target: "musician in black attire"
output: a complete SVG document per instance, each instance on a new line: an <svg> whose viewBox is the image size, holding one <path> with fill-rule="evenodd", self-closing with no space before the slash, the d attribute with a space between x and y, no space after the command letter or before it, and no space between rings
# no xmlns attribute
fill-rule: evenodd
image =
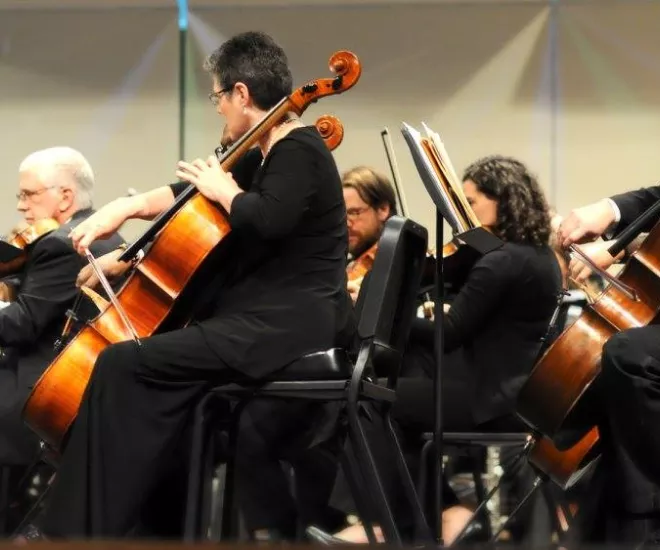
<svg viewBox="0 0 660 550"><path fill-rule="evenodd" d="M538 182L522 163L508 157L494 156L478 160L466 169L463 179L466 197L479 221L505 242L502 247L485 255L476 262L444 318L443 408L443 428L448 431L463 431L518 427L514 417L517 393L531 371L553 314L561 288L561 273L554 253L548 245L550 233L549 209ZM397 398L392 411L404 437L410 436L410 442L418 442L420 432L432 430L434 420L432 379L436 365L433 342L434 334L433 321L418 317L414 321L397 388ZM451 543L469 515L446 485L445 490L444 534L446 543ZM350 528L339 534L342 538L356 542L366 542L362 528ZM388 481L394 478L393 458L385 458L379 465ZM410 518L400 509L398 519L402 528ZM410 457L418 456L418 447L411 448ZM374 429L371 437L375 440L380 434ZM403 498L393 498L394 502L401 503Z"/></svg>
<svg viewBox="0 0 660 550"><path fill-rule="evenodd" d="M580 525L583 537L590 542L613 542L637 544L647 539L658 539L660 532L660 440L657 429L660 419L660 394L658 383L660 376L660 326L652 325L620 332L611 337L604 346L601 361L601 372L594 385L594 393L601 407L594 414L594 419L598 421L603 445L600 471L595 474L588 502L583 503L584 514ZM660 199L660 185L617 195L572 211L560 226L558 237L564 246L601 236L614 237ZM591 257L600 267L606 268L616 260L605 251L609 243L597 245L598 254ZM655 218L640 230L649 232L659 220ZM575 260L571 269L577 274L584 268ZM596 490L604 491L599 499Z"/></svg>
<svg viewBox="0 0 660 550"><path fill-rule="evenodd" d="M235 475L237 500L245 525L257 540L296 539L298 524L313 524L332 530L343 525L344 516L327 506L336 475L337 463L335 453L317 443L328 441L332 426L331 417L325 423L320 410L308 403L275 399L259 399L251 402L244 410L236 445ZM347 268L348 274L363 254L377 243L386 220L396 212L395 191L387 178L371 168L359 165L342 174L343 197L347 212L348 250L350 257ZM352 298L356 300L362 278L349 279L348 288ZM283 461L295 471L295 498L291 491L291 479L289 470L282 467Z"/></svg>
<svg viewBox="0 0 660 550"><path fill-rule="evenodd" d="M23 406L35 383L56 355L54 344L61 334L65 319L65 312L73 303L77 293L76 278L86 260L76 253L68 236L69 232L92 214L92 202L94 175L91 166L80 152L68 147L54 147L30 153L22 162L19 168L18 210L27 225L50 218L61 225L57 228L26 247L26 261L20 271L4 282L13 289L14 298L0 310L0 346L3 350L0 365L0 465L11 475L3 477L3 482L9 481L11 487L4 489L12 501L10 515L16 510L15 497L23 501L26 493L16 494L15 482L23 476L28 466L36 460L40 440L25 424L21 415ZM118 247L122 241L118 235L112 234L109 239L97 241L91 251L97 257ZM5 524L10 529L22 517L10 518Z"/></svg>
<svg viewBox="0 0 660 550"><path fill-rule="evenodd" d="M214 158L179 163L178 177L193 184L213 203L226 210L231 229L224 252L230 259L216 266L218 277L205 291L206 311L185 328L142 339L140 346L131 341L108 346L99 357L61 462L48 511L41 526L44 535L56 538L96 537L115 538L126 536L136 527L150 497L171 468L176 455L186 450L186 431L193 408L208 387L221 382L260 378L281 369L304 354L343 344L339 336L350 321L350 299L346 290L345 260L347 249L346 216L336 164L317 130L294 120L279 123L258 142L264 159L245 192ZM261 120L266 111L291 92L292 80L284 51L264 33L249 32L232 37L209 57L206 66L213 78L212 100L226 121L233 142ZM132 217L151 218L170 207L182 184L111 202L71 234L79 250Z"/></svg>

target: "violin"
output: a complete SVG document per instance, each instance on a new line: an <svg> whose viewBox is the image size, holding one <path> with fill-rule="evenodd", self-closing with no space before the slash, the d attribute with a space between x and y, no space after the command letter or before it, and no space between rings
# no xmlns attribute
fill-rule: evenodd
<svg viewBox="0 0 660 550"><path fill-rule="evenodd" d="M375 260L378 248L378 241L374 244L355 259L350 262L347 266L347 275L349 281L356 281L362 279L371 269Z"/></svg>
<svg viewBox="0 0 660 550"><path fill-rule="evenodd" d="M126 249L117 260L135 263L135 267L118 293L109 293L111 301L99 315L80 330L57 356L35 385L23 408L23 417L28 426L54 451L60 451L68 431L76 416L97 358L106 347L116 342L132 340L139 344L141 338L183 326L189 319L187 298L203 270L206 258L224 244L231 230L227 214L200 194L194 185L189 185L177 198L171 207L158 216L144 234ZM325 97L342 93L353 87L361 76L361 66L357 56L348 51L338 51L330 58L329 67L335 76L308 82L280 101L251 129L233 144L219 160L223 170L227 171L271 129L288 117L290 112L300 116L309 105ZM152 244L145 253L144 248L147 243Z"/></svg>
<svg viewBox="0 0 660 550"><path fill-rule="evenodd" d="M43 237L59 228L59 223L55 220L51 218L47 218L36 221L31 224L25 221L19 222L10 232L7 236L0 241L0 277L4 277L10 275L18 273L24 266L27 256L27 248Z"/></svg>

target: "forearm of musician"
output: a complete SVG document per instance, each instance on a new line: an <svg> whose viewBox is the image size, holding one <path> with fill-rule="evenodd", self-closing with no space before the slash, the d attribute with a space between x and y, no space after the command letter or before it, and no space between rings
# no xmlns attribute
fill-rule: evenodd
<svg viewBox="0 0 660 550"><path fill-rule="evenodd" d="M122 197L117 201L124 201L125 207L128 214L127 219L131 218L136 219L151 220L170 207L174 202L176 193L172 186L163 186L147 192L130 197ZM180 192L188 186L184 185Z"/></svg>

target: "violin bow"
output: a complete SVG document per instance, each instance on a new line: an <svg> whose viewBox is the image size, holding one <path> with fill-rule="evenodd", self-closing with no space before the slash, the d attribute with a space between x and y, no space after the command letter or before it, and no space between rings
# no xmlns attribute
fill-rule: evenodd
<svg viewBox="0 0 660 550"><path fill-rule="evenodd" d="M391 172L394 186L402 216L407 217L408 209L400 182L400 176L389 131L386 126L381 132L381 136L385 150L386 155Z"/></svg>

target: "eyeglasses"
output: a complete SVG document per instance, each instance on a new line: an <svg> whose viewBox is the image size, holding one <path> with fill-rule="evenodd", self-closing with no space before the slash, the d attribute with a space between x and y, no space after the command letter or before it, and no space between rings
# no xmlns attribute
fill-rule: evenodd
<svg viewBox="0 0 660 550"><path fill-rule="evenodd" d="M213 105L218 105L221 95L225 93L229 92L233 89L233 85L216 92L214 91L208 94L209 99Z"/></svg>
<svg viewBox="0 0 660 550"><path fill-rule="evenodd" d="M20 201L26 201L37 195L38 195L46 191L54 188L56 186L48 186L35 191L27 190L22 190L16 194L16 198Z"/></svg>
<svg viewBox="0 0 660 550"><path fill-rule="evenodd" d="M347 216L349 219L353 219L357 218L363 214L365 212L371 208L369 207L359 207L357 208L353 208L347 209Z"/></svg>

